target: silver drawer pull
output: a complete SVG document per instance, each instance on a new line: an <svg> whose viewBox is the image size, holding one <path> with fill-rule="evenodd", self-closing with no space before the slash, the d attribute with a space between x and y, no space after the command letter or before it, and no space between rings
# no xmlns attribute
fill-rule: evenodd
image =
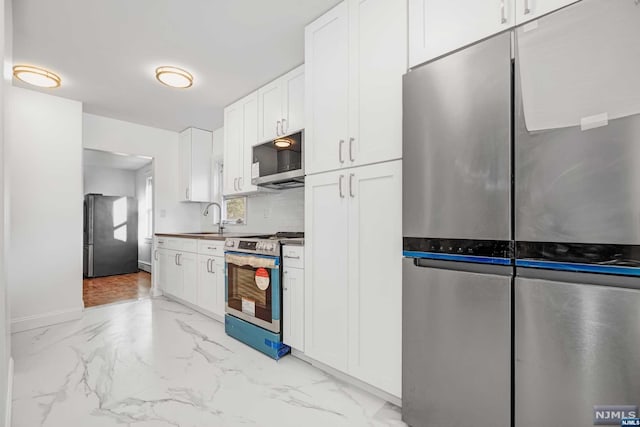
<svg viewBox="0 0 640 427"><path fill-rule="evenodd" d="M214 250L218 250L218 248L216 247L207 247L207 249Z"/></svg>
<svg viewBox="0 0 640 427"><path fill-rule="evenodd" d="M291 259L300 259L300 256L291 256L285 255L284 258Z"/></svg>

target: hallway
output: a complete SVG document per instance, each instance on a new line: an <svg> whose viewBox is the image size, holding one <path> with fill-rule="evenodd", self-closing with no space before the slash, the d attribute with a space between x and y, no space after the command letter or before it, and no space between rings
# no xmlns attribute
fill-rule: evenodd
<svg viewBox="0 0 640 427"><path fill-rule="evenodd" d="M83 299L85 308L91 307L123 301L139 299L148 297L150 293L151 283L151 274L143 271L137 273L86 279L83 280Z"/></svg>

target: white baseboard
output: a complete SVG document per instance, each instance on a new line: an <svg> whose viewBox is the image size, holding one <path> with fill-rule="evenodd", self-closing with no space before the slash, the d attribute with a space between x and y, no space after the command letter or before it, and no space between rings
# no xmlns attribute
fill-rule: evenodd
<svg viewBox="0 0 640 427"><path fill-rule="evenodd" d="M40 315L28 316L11 320L11 333L21 332L42 327L79 319L82 315L84 308L80 307L76 309L65 310L47 313Z"/></svg>
<svg viewBox="0 0 640 427"><path fill-rule="evenodd" d="M152 273L152 268L151 263L150 263L143 261L138 261L138 268L149 273Z"/></svg>
<svg viewBox="0 0 640 427"><path fill-rule="evenodd" d="M401 407L402 403L401 398L398 397L386 392L360 380L315 360L309 357L302 352L292 349L291 355L306 362L328 374L337 378L349 384L359 388L380 398L397 406Z"/></svg>
<svg viewBox="0 0 640 427"><path fill-rule="evenodd" d="M14 367L14 360L10 356L8 365L7 384L7 388L5 414L5 427L11 427L12 415L12 395L13 389Z"/></svg>

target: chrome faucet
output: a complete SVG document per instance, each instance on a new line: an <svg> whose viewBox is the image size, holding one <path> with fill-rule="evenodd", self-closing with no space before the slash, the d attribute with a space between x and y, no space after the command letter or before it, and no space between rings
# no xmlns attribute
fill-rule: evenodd
<svg viewBox="0 0 640 427"><path fill-rule="evenodd" d="M203 212L203 216L208 216L209 212L209 208L212 206L216 206L218 208L219 216L218 230L218 234L223 234L223 228L224 230L222 219L222 209L220 204L216 202L213 202L208 204L205 208Z"/></svg>

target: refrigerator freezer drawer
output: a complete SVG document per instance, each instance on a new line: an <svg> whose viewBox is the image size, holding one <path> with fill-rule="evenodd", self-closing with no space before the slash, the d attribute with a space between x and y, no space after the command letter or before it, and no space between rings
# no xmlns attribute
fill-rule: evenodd
<svg viewBox="0 0 640 427"><path fill-rule="evenodd" d="M412 259L404 258L403 263L403 420L413 427L506 427L510 425L511 295L511 276L504 276L415 266Z"/></svg>
<svg viewBox="0 0 640 427"><path fill-rule="evenodd" d="M504 33L474 46L413 70L404 77L403 117L403 236L408 237L420 237L458 239L510 240L511 160L511 33Z"/></svg>
<svg viewBox="0 0 640 427"><path fill-rule="evenodd" d="M587 281L583 284L517 277L515 285L516 341L515 392L515 426L522 427L557 426L562 427L580 427L593 425L594 405L638 405L640 401L640 357L638 352L640 339L640 290L593 285ZM601 278L592 276L594 283Z"/></svg>

